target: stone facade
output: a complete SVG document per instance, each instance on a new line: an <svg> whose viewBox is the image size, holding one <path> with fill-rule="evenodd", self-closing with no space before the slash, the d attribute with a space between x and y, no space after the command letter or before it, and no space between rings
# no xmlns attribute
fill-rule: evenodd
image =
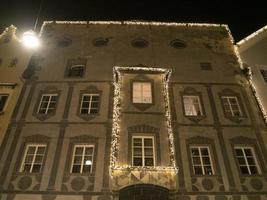
<svg viewBox="0 0 267 200"><path fill-rule="evenodd" d="M53 200L73 199L78 200L139 199L234 200L267 199L267 153L264 144L265 124L246 79L242 74L228 28L222 25L131 22L47 22L43 25L41 34L43 46L36 56L36 61L31 74L26 81L24 91L20 98L18 110L13 117L5 141L3 153L3 166L0 172L0 200L38 199ZM153 138L153 167L133 167L134 137L144 137ZM258 169L258 174L245 175L240 172L235 153L236 146L252 148ZM195 174L191 154L191 147L208 147L213 173L204 175ZM77 145L87 145L93 148L90 171L86 173L73 173L74 157ZM28 145L44 145L42 168L36 173L22 169ZM152 100L147 103L133 103L133 82L150 83ZM194 95L198 97L202 115L187 115L184 100L185 95ZM98 110L86 115L82 114L84 94L97 95ZM239 102L239 114L230 117L221 98L226 96L234 96ZM52 107L53 111L39 112L45 94L54 95L56 98ZM83 75L71 76L65 70L71 70L70 63L75 67L83 65ZM203 63L210 63L208 68L203 67Z"/></svg>

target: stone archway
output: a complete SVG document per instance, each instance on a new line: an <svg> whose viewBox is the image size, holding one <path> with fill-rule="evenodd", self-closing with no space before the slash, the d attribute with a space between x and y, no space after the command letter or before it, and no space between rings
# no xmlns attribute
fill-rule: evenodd
<svg viewBox="0 0 267 200"><path fill-rule="evenodd" d="M133 185L122 188L119 192L119 200L169 200L169 190L166 188L160 186L149 184L135 184L137 185Z"/></svg>

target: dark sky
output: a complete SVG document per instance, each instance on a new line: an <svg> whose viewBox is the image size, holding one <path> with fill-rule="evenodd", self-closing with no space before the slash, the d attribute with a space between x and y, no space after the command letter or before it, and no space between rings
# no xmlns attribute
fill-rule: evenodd
<svg viewBox="0 0 267 200"><path fill-rule="evenodd" d="M220 23L228 24L231 30L236 42L262 27L267 25L267 14L266 7L263 2L259 1L252 1L244 0L242 3L237 0L215 0L211 1L199 0L163 0L159 1L137 0L73 0L43 0L43 5L41 11L40 18L38 22L38 31L43 20L83 20L87 21L92 20L144 20L153 21L178 22ZM0 31L2 32L5 27L13 24L21 30L33 29L37 15L39 6L42 0L0 0Z"/></svg>

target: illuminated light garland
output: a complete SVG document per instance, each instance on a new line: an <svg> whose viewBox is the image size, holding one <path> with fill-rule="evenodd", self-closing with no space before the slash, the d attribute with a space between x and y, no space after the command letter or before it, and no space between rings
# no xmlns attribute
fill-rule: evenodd
<svg viewBox="0 0 267 200"><path fill-rule="evenodd" d="M252 77L252 73L250 68L247 69L249 69L248 76L248 82L252 91L253 94L257 102L261 112L264 119L265 124L267 124L267 113L259 96L257 93L257 91L255 85L253 84ZM237 60L241 69L244 70L244 66L238 50L237 45L236 46L230 30L227 26L228 33L231 40L232 44L234 48L234 52L237 58ZM258 31L251 35L254 35L250 37L250 38L254 37L266 29L267 29L267 26L265 26L265 27ZM239 43L239 45L241 44L243 43Z"/></svg>
<svg viewBox="0 0 267 200"><path fill-rule="evenodd" d="M173 134L171 121L170 106L168 84L170 78L171 70L167 69L159 68L135 67L114 67L113 71L114 85L114 92L113 115L113 122L111 143L110 164L110 175L112 176L114 170L129 170L136 171L134 170L143 171L161 171L159 170L170 171L178 174L178 167L176 166L175 155L174 139ZM121 99L121 90L122 82L121 71L125 70L130 71L140 71L159 72L164 73L164 77L162 81L163 81L164 89L165 115L167 125L167 129L169 142L170 158L171 166L144 166L121 165L116 165L117 158L119 149L119 135L120 131Z"/></svg>

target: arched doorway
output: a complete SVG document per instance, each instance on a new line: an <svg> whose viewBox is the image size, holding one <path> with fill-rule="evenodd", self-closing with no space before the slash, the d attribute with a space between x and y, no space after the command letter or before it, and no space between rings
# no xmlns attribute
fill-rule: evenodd
<svg viewBox="0 0 267 200"><path fill-rule="evenodd" d="M119 200L169 200L169 190L166 188L160 186L149 184L137 184L135 185L128 186L124 188L122 188L119 192Z"/></svg>

